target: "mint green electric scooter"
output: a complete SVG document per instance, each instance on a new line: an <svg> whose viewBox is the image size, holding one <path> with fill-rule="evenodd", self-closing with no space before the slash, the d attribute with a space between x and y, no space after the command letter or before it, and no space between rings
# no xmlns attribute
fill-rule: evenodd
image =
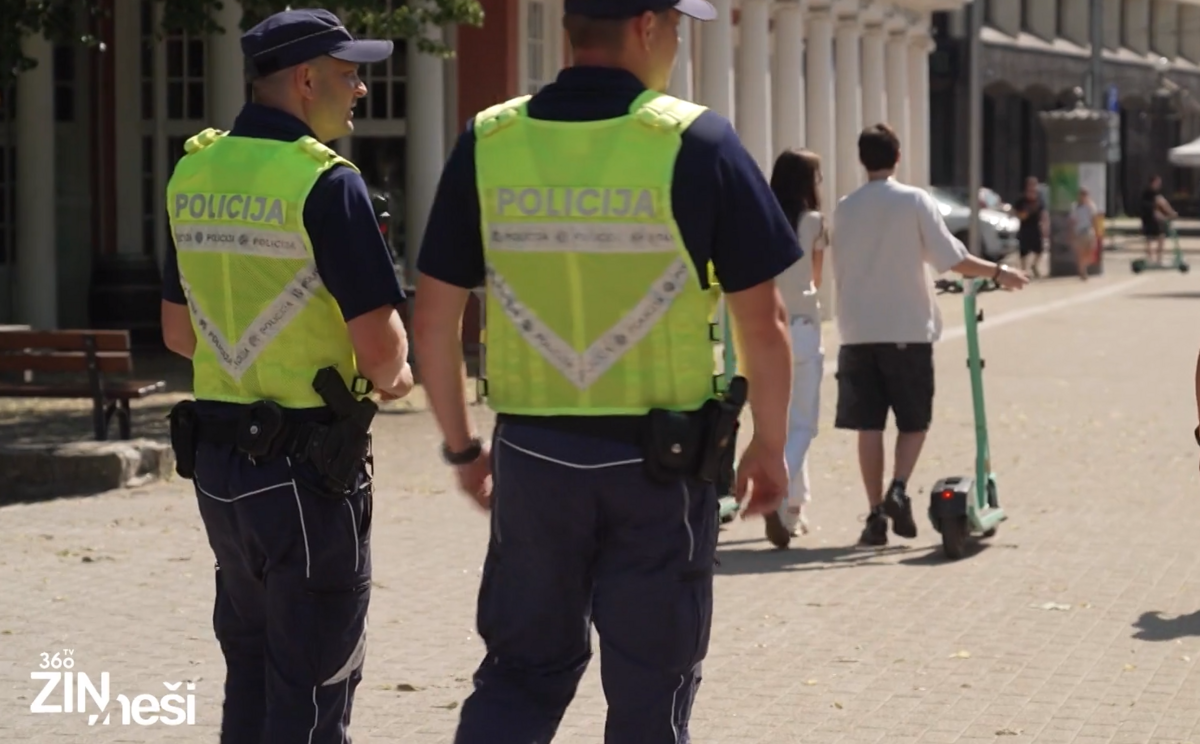
<svg viewBox="0 0 1200 744"><path fill-rule="evenodd" d="M933 526L941 534L945 555L951 559L959 559L964 555L968 539L975 534L986 538L995 535L999 523L1008 518L999 505L996 476L991 467L982 378L983 361L979 351L977 324L983 321L983 311L976 308L977 293L997 290L999 286L989 280L973 279L966 281L938 280L935 284L938 293L962 293L964 297L964 315L974 416L976 447L974 476L952 476L939 480L932 489L929 516Z"/></svg>
<svg viewBox="0 0 1200 744"><path fill-rule="evenodd" d="M1173 258L1170 263L1156 264L1149 263L1143 258L1136 258L1131 261L1131 269L1136 275L1144 271L1165 270L1177 270L1182 273L1187 273L1190 267L1183 256L1177 232L1172 221L1167 221L1165 229L1165 236L1171 239L1173 246Z"/></svg>

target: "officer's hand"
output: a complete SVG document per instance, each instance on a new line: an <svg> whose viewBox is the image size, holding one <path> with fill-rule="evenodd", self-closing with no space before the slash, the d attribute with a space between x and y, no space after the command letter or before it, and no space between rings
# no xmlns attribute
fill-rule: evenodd
<svg viewBox="0 0 1200 744"><path fill-rule="evenodd" d="M490 510L492 487L490 452L490 445L485 442L478 458L470 463L455 467L460 489L474 501L484 511Z"/></svg>
<svg viewBox="0 0 1200 744"><path fill-rule="evenodd" d="M774 449L763 446L760 440L754 437L743 454L737 469L737 479L735 496L740 506L742 518L766 514L777 510L787 492L789 478L784 452L780 449Z"/></svg>

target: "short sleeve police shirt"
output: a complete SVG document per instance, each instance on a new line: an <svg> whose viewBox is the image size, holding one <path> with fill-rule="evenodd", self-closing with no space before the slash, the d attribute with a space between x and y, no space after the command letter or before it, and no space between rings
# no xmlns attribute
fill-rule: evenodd
<svg viewBox="0 0 1200 744"><path fill-rule="evenodd" d="M707 267L710 260L724 292L739 292L773 279L802 256L797 239L757 164L743 147L728 119L707 110L684 133L675 166L671 198L673 213L702 284L708 286ZM418 259L419 273L469 290L482 285L486 273L475 168L475 136L469 122L447 161L432 207ZM621 69L574 67L562 71L556 80L530 99L527 109L531 118L561 121L594 121L624 116L645 87L635 76ZM630 456L629 446L592 442L581 448L577 437L528 428L505 427L500 439L519 439L519 446L535 448L547 456L606 463Z"/></svg>
<svg viewBox="0 0 1200 744"><path fill-rule="evenodd" d="M303 221L310 238L319 275L335 300L347 322L381 307L400 305L406 298L396 276L393 261L374 214L366 184L361 175L348 167L336 166L322 175L312 189L304 205ZM252 103L244 107L230 132L230 136L292 141L314 134L303 122L288 113ZM163 299L178 304L187 304L181 285L175 246L169 241L163 272Z"/></svg>

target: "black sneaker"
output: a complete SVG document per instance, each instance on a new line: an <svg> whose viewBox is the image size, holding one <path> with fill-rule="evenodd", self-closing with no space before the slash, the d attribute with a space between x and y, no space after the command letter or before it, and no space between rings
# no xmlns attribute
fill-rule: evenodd
<svg viewBox="0 0 1200 744"><path fill-rule="evenodd" d="M766 538L778 549L785 549L790 545L791 534L784 524L778 510L776 510L764 515L765 529Z"/></svg>
<svg viewBox="0 0 1200 744"><path fill-rule="evenodd" d="M887 527L887 516L880 510L872 510L866 520L866 525L860 537L859 544L869 546L884 546L888 544Z"/></svg>
<svg viewBox="0 0 1200 744"><path fill-rule="evenodd" d="M893 483L885 496L883 505L887 516L891 518L893 531L897 535L909 539L917 537L918 531L913 517L911 500L904 491L904 486L898 483Z"/></svg>

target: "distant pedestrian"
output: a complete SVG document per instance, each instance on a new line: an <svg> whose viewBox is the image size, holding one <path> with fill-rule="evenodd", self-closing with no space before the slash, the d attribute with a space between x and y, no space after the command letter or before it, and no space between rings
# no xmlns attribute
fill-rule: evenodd
<svg viewBox="0 0 1200 744"><path fill-rule="evenodd" d="M770 185L785 215L797 234L804 255L775 280L788 311L793 355L792 391L788 420L788 436L785 450L790 478L788 494L778 510L765 518L767 538L777 547L786 549L791 539L808 530L806 507L811 500L807 453L817 432L820 388L824 366L820 311L817 291L821 284L824 254L828 241L828 233L820 204L821 162L817 153L802 149L783 151L774 163Z"/></svg>
<svg viewBox="0 0 1200 744"><path fill-rule="evenodd" d="M1087 280L1087 270L1094 252L1098 249L1097 242L1096 220L1098 215L1098 208L1090 196L1087 188L1080 186L1077 200L1070 210L1068 218L1073 248L1079 275L1082 280Z"/></svg>
<svg viewBox="0 0 1200 744"><path fill-rule="evenodd" d="M1162 176L1155 175L1151 179L1146 189L1143 190L1141 200L1141 216L1143 233L1146 243L1146 260L1161 266L1163 259L1166 230L1169 220L1177 218L1178 214L1162 194Z"/></svg>
<svg viewBox="0 0 1200 744"><path fill-rule="evenodd" d="M925 190L899 183L893 175L900 156L899 139L887 125L881 124L864 129L858 140L860 159L867 172L869 182L841 200L835 211L832 250L841 344L838 360L838 395L835 428L857 431L859 463L871 510L859 543L873 546L886 545L889 516L896 534L910 539L918 535L906 486L915 467L931 423L934 389L933 343L940 338L942 323L926 264L932 265L939 273L953 271L968 277L988 277L1007 289L1022 288L1028 281L1024 273L969 255L964 245L947 230L935 201ZM884 492L884 432L890 408L895 417L898 433L891 486Z"/></svg>
<svg viewBox="0 0 1200 744"><path fill-rule="evenodd" d="M1031 272L1034 277L1040 277L1039 263L1050 236L1050 219L1049 212L1040 192L1038 178L1031 176L1026 179L1024 191L1013 203L1014 212L1020 221L1018 233L1018 246L1021 270Z"/></svg>

